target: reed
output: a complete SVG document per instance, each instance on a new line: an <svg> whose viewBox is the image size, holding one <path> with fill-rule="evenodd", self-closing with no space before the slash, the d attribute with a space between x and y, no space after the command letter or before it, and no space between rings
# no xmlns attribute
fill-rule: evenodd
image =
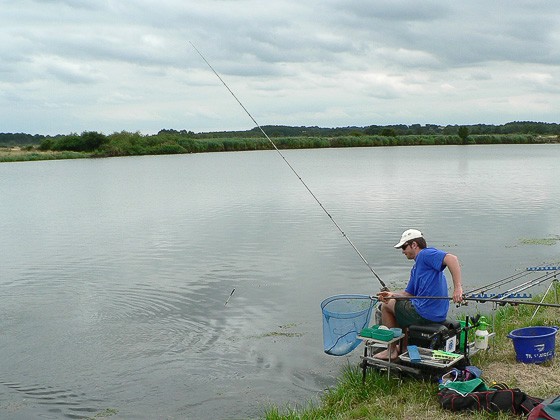
<svg viewBox="0 0 560 420"><path fill-rule="evenodd" d="M0 162L15 162L34 161L49 160L72 159L86 158L90 157L90 154L80 152L66 151L41 151L33 148L29 149L18 149L0 148Z"/></svg>
<svg viewBox="0 0 560 420"><path fill-rule="evenodd" d="M138 133L120 132L105 136L95 144L97 148L91 148L91 133L84 133L80 136L76 135L61 136L44 140L38 148L30 146L13 151L9 148L0 149L0 162L58 159L68 159L90 157L105 157L196 153L239 151L271 150L275 147L263 137L244 137L200 136L190 133L170 133L164 132L153 135L142 135ZM302 149L325 148L415 146L463 145L463 140L457 135L407 135L393 136L371 135L346 135L329 137L311 136L273 137L278 149ZM505 134L501 135L471 135L467 144L530 144L543 143L532 134Z"/></svg>

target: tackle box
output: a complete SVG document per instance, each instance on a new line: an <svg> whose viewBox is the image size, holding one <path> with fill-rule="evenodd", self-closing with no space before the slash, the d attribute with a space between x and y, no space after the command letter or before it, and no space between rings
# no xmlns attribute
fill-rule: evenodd
<svg viewBox="0 0 560 420"><path fill-rule="evenodd" d="M436 350L429 349L418 347L417 348L420 357L420 361L415 363L415 365L419 363L425 365L440 368L447 368L455 364L464 358L464 356L460 354L448 357L437 357L439 353L444 353ZM408 351L407 351L399 356L399 359L404 362L410 363L414 363L410 356Z"/></svg>
<svg viewBox="0 0 560 420"><path fill-rule="evenodd" d="M369 328L365 328L360 332L360 336L370 338L381 341L391 341L394 337L394 333L392 330L379 328L379 325L375 325Z"/></svg>

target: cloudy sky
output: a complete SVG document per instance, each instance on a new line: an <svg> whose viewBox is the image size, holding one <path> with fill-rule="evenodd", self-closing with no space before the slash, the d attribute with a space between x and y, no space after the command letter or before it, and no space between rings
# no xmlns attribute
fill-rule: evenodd
<svg viewBox="0 0 560 420"><path fill-rule="evenodd" d="M194 49L191 43L202 53L261 126L269 124L330 127L399 124L499 124L519 120L559 122L560 88L560 2L539 0L509 1L335 0L0 0L0 132L22 132L34 134L63 134L93 130L109 134L121 130L151 134L165 128L198 131L247 130L255 125Z"/></svg>

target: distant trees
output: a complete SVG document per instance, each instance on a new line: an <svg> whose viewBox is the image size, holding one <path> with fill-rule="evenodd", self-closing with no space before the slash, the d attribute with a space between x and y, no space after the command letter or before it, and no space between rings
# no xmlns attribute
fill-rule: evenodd
<svg viewBox="0 0 560 420"><path fill-rule="evenodd" d="M464 126L460 126L458 130L458 135L461 139L463 143L463 144L467 144L467 139L469 135L469 131L468 127Z"/></svg>
<svg viewBox="0 0 560 420"><path fill-rule="evenodd" d="M63 150L81 152L91 152L98 149L107 142L107 137L100 133L93 131L82 132L82 135L73 134L65 136L61 136L56 138L47 138L42 141L39 147L42 150L48 150L61 151Z"/></svg>
<svg viewBox="0 0 560 420"><path fill-rule="evenodd" d="M503 125L502 128L502 133L515 134L513 133L528 134L553 134L560 135L559 124L554 124L539 122L511 122Z"/></svg>
<svg viewBox="0 0 560 420"><path fill-rule="evenodd" d="M37 145L46 137L38 134L34 135L23 133L0 133L0 146L20 146Z"/></svg>
<svg viewBox="0 0 560 420"><path fill-rule="evenodd" d="M380 133L380 135L388 137L396 137L397 135L395 128L391 127L386 127L388 128L383 128Z"/></svg>
<svg viewBox="0 0 560 420"><path fill-rule="evenodd" d="M555 123L527 122L511 122L503 125L492 125L482 124L458 126L454 125L440 126L432 124L422 125L418 124L374 125L363 127L354 126L331 128L271 125L261 127L280 148L348 147L368 146L419 145L514 143L531 143L553 141L560 142L560 125ZM85 131L80 134L73 133L68 135L44 136L19 133L0 133L0 146L37 147L45 151L68 151L88 154L96 156L116 156L246 150L259 150L270 149L271 145L264 137L259 126L245 131L196 133L189 130L162 129L156 135L143 135L138 132L133 133L122 131L107 135L94 131Z"/></svg>

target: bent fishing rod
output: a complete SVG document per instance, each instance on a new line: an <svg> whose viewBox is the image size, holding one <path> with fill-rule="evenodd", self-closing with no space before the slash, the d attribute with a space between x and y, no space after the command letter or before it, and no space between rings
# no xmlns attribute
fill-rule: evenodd
<svg viewBox="0 0 560 420"><path fill-rule="evenodd" d="M252 115L234 93L225 82L222 78L205 57L196 47L193 43L189 41L191 45L220 81L258 128L264 136L270 143L274 149L281 157L290 169L296 176L317 203L329 218L338 230L350 245L380 283L383 291L388 291L389 289L351 240L328 211L295 169L286 158Z"/></svg>

